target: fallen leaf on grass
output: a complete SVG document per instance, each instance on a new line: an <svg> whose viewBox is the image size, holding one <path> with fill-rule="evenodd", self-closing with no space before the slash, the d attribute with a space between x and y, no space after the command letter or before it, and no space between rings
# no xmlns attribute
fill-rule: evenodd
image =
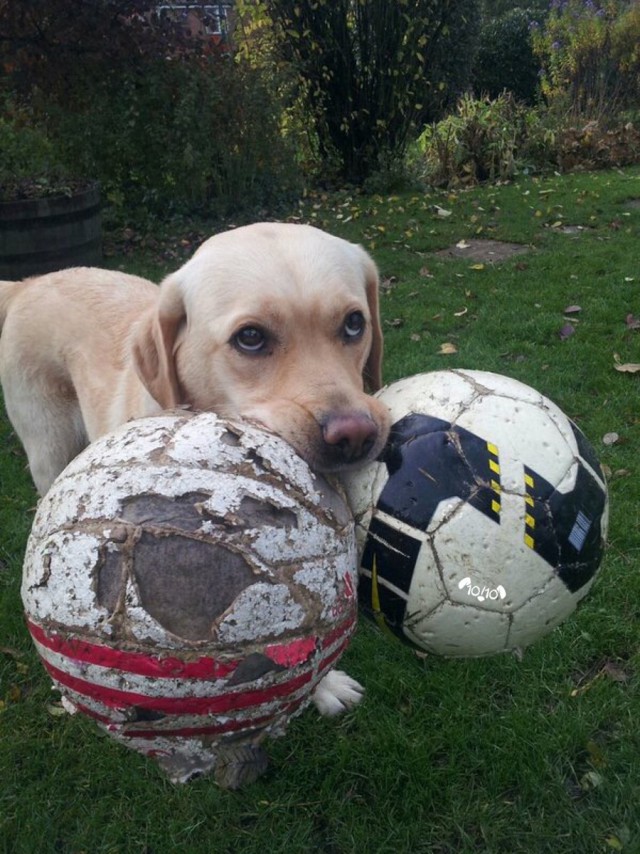
<svg viewBox="0 0 640 854"><path fill-rule="evenodd" d="M0 654L9 656L14 660L14 664L17 672L24 675L28 673L28 665L24 660L24 653L8 647L0 647Z"/></svg>
<svg viewBox="0 0 640 854"><path fill-rule="evenodd" d="M441 344L438 354L443 355L448 355L458 353L457 348L454 344L449 342L444 342L446 343Z"/></svg>
<svg viewBox="0 0 640 854"><path fill-rule="evenodd" d="M570 692L570 696L574 698L579 696L592 688L595 683L604 678L620 683L627 683L631 675L623 669L618 663L610 660L605 660L597 665L582 679L580 684Z"/></svg>
<svg viewBox="0 0 640 854"><path fill-rule="evenodd" d="M454 312L454 316L459 317L463 316L468 312L468 308L464 306L464 308L457 312Z"/></svg>
<svg viewBox="0 0 640 854"><path fill-rule="evenodd" d="M51 716L56 717L66 716L67 712L60 702L54 703L47 704L46 709Z"/></svg>
<svg viewBox="0 0 640 854"><path fill-rule="evenodd" d="M564 309L564 314L571 314L578 313L582 310L580 305L570 305Z"/></svg>
<svg viewBox="0 0 640 854"><path fill-rule="evenodd" d="M640 363L621 363L619 355L614 353L614 367L617 371L621 372L630 373L635 373L640 372Z"/></svg>
<svg viewBox="0 0 640 854"><path fill-rule="evenodd" d="M584 791L589 791L601 786L603 782L603 777L597 771L588 771L580 778L580 788Z"/></svg>
<svg viewBox="0 0 640 854"><path fill-rule="evenodd" d="M622 478L630 476L632 474L631 470L622 468L623 469L618 469L612 472L609 472L609 478Z"/></svg>
<svg viewBox="0 0 640 854"><path fill-rule="evenodd" d="M559 336L562 341L566 340L575 333L575 329L573 325L568 323L561 328L559 332Z"/></svg>
<svg viewBox="0 0 640 854"><path fill-rule="evenodd" d="M625 850L626 847L631 840L632 834L630 828L626 825L620 825L616 830L616 832L607 837L605 841L608 847L614 850L619 851Z"/></svg>
<svg viewBox="0 0 640 854"><path fill-rule="evenodd" d="M476 263L478 264L471 265L470 269L475 270L484 270L486 266L482 263Z"/></svg>
<svg viewBox="0 0 640 854"><path fill-rule="evenodd" d="M589 740L586 745L586 747L589 757L589 759L594 768L604 768L608 764L606 756L601 746L595 740Z"/></svg>
<svg viewBox="0 0 640 854"><path fill-rule="evenodd" d="M426 266L420 269L419 274L421 277L430 278L434 278L433 274L430 271Z"/></svg>
<svg viewBox="0 0 640 854"><path fill-rule="evenodd" d="M9 656L16 660L20 659L24 657L24 653L12 648L2 646L4 647L0 647L0 654Z"/></svg>
<svg viewBox="0 0 640 854"><path fill-rule="evenodd" d="M623 669L622 667L612 661L607 661L603 668L603 672L610 680L620 683L625 683L629 681L631 674Z"/></svg>
<svg viewBox="0 0 640 854"><path fill-rule="evenodd" d="M469 244L463 239L456 243L456 248L463 250L469 248Z"/></svg>
<svg viewBox="0 0 640 854"><path fill-rule="evenodd" d="M628 329L633 330L640 330L640 318L636 318L633 314L629 313L626 317L626 325Z"/></svg>
<svg viewBox="0 0 640 854"><path fill-rule="evenodd" d="M620 437L618 433L614 432L608 432L602 437L602 441L606 446L610 446L615 444L619 441Z"/></svg>

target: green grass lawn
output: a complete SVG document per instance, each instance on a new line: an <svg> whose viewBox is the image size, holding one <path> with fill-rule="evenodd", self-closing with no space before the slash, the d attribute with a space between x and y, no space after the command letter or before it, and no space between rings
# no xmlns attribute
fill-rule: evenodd
<svg viewBox="0 0 640 854"><path fill-rule="evenodd" d="M589 436L608 474L611 508L609 548L597 583L576 613L551 635L528 649L521 662L511 655L469 660L420 659L363 621L343 661L344 668L368 687L364 704L341 720L323 720L310 710L293 722L286 737L268 745L273 764L263 778L242 792L223 791L207 778L177 788L166 781L152 763L112 742L85 719L62 715L24 627L19 592L22 555L36 502L21 449L5 421L0 422L0 852L8 854L208 854L316 852L323 854L468 854L593 854L616 851L640 853L640 374L615 371L615 362L640 363L640 331L632 321L640 316L640 209L629 202L640 197L640 168L629 170L548 178L462 192L371 197L345 192L305 199L290 215L364 244L378 262L383 282L382 308L386 339L386 380L421 371L460 367L497 371L531 384L559 404ZM528 253L500 262L442 259L435 251L476 238L515 241L531 247ZM157 249L142 246L131 255L110 257L109 265L159 278L179 263L159 260ZM567 307L574 306L572 335L561 337ZM619 434L613 445L601 441L607 432Z"/></svg>

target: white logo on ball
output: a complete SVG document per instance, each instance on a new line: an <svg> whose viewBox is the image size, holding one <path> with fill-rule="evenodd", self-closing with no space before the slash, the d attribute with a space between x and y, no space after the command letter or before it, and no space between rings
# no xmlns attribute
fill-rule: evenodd
<svg viewBox="0 0 640 854"><path fill-rule="evenodd" d="M467 588L467 594L482 602L488 599L495 602L498 598L503 599L506 597L506 591L504 587L500 585L493 589L486 586L482 587L473 584L470 577L464 577L458 584L459 589Z"/></svg>

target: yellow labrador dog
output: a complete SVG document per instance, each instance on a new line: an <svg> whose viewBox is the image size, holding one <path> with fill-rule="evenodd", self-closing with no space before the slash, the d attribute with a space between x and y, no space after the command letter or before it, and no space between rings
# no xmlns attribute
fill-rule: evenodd
<svg viewBox="0 0 640 854"><path fill-rule="evenodd" d="M383 447L390 427L387 409L365 392L381 385L382 337L378 309L378 276L373 262L362 248L306 225L260 223L222 233L207 240L184 266L166 278L159 288L146 280L116 272L87 268L71 269L15 283L0 282L0 376L8 415L26 451L32 476L40 494L44 494L60 471L90 442L124 422L178 406L218 412L223 417L250 419L285 438L314 469L329 472L375 459ZM315 700L322 713L333 714L357 702L362 689L345 675L332 671L317 688Z"/></svg>

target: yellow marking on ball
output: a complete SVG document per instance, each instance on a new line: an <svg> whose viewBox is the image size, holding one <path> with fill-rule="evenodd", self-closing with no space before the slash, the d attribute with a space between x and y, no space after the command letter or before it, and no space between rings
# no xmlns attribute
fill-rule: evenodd
<svg viewBox="0 0 640 854"><path fill-rule="evenodd" d="M384 615L381 609L378 582L377 563L375 554L374 553L372 567L372 584L371 603L374 618L379 628L385 633L396 639L396 637L386 623Z"/></svg>
<svg viewBox="0 0 640 854"><path fill-rule="evenodd" d="M494 460L490 458L489 463L490 470L497 474L500 474L500 467L498 463Z"/></svg>
<svg viewBox="0 0 640 854"><path fill-rule="evenodd" d="M487 442L487 448L489 452L497 457L499 456L498 448L493 443Z"/></svg>
<svg viewBox="0 0 640 854"><path fill-rule="evenodd" d="M531 549L534 549L534 539L529 534L525 534L524 539L525 544Z"/></svg>

